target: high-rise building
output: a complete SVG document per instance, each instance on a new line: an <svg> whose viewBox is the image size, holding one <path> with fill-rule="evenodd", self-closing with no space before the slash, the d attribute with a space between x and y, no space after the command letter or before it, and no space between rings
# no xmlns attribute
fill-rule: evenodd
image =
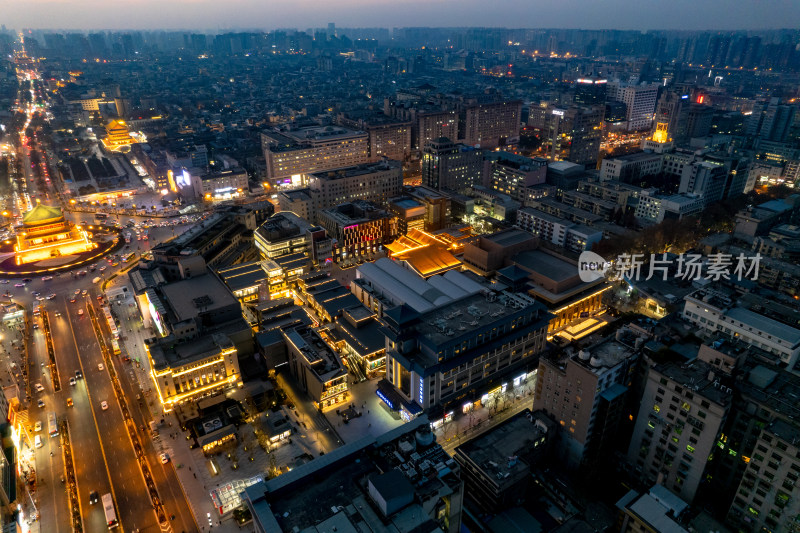
<svg viewBox="0 0 800 533"><path fill-rule="evenodd" d="M649 367L645 388L628 452L628 460L634 467L636 473L644 482L661 484L687 502L693 501L700 486L729 410L732 398L728 388L720 386L719 381L715 381L715 367L704 361L696 360L685 364L669 363Z"/></svg>
<svg viewBox="0 0 800 533"><path fill-rule="evenodd" d="M687 129L686 133L688 138L704 137L710 134L714 114L714 110L711 106L699 104L692 104L689 109L687 120Z"/></svg>
<svg viewBox="0 0 800 533"><path fill-rule="evenodd" d="M320 211L354 200L363 200L383 204L389 199L401 193L403 181L402 168L400 161L388 160L375 163L367 163L359 165L311 173L307 175L309 194L313 202L314 210L312 221L316 219Z"/></svg>
<svg viewBox="0 0 800 533"><path fill-rule="evenodd" d="M339 127L328 126L301 128L296 130L284 128L261 133L261 139L267 170L267 178L272 186L288 186L297 187L301 185L306 174L358 165L369 162L368 133L360 131L355 131Z"/></svg>
<svg viewBox="0 0 800 533"><path fill-rule="evenodd" d="M590 465L594 461L600 460L602 452L607 452L614 441L619 423L624 415L623 411L635 364L638 358L636 347L642 343L633 337L634 345L629 346L621 340L607 339L573 356L559 356L540 359L533 406L534 410L542 410L554 418L560 427L561 444L556 452L567 467L574 469Z"/></svg>
<svg viewBox="0 0 800 533"><path fill-rule="evenodd" d="M463 129L460 133L460 140L469 145L485 149L492 149L498 146L518 141L520 131L522 102L518 100L471 104L466 107L463 112Z"/></svg>
<svg viewBox="0 0 800 533"><path fill-rule="evenodd" d="M609 82L607 89L607 99L621 102L626 105L626 131L637 131L646 130L651 127L656 106L659 86L656 84L626 85L619 82Z"/></svg>
<svg viewBox="0 0 800 533"><path fill-rule="evenodd" d="M546 152L549 159L553 161L568 161L594 169L597 165L602 134L602 125L604 114L604 106L573 106L562 108L551 106L548 111L546 121L546 127L543 131L543 148Z"/></svg>
<svg viewBox="0 0 800 533"><path fill-rule="evenodd" d="M768 103L763 103L755 106L752 113L746 121L746 134L755 136L772 141L782 142L786 141L793 123L796 110L794 106L787 104L781 104L779 98L771 98Z"/></svg>
<svg viewBox="0 0 800 533"><path fill-rule="evenodd" d="M664 92L659 99L656 109L655 118L657 124L667 123L666 133L668 138L673 140L676 145L680 146L688 141L687 129L689 117L690 99L690 93L681 94L682 91L669 90Z"/></svg>
<svg viewBox="0 0 800 533"><path fill-rule="evenodd" d="M482 152L466 145L455 143L445 137L441 137L426 144L422 156L422 184L432 189L452 191L462 194L468 191L471 186L480 182L481 178L483 161Z"/></svg>
<svg viewBox="0 0 800 533"><path fill-rule="evenodd" d="M587 105L604 105L606 101L606 92L607 79L596 76L577 78L575 89L575 103Z"/></svg>
<svg viewBox="0 0 800 533"><path fill-rule="evenodd" d="M728 513L728 522L746 531L797 531L797 517L800 512L800 487L798 481L800 474L800 429L794 424L781 420L775 420L761 431L732 505Z"/></svg>

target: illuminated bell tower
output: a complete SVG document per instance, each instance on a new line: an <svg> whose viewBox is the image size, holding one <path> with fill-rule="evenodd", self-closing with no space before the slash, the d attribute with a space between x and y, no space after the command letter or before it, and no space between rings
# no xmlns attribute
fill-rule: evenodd
<svg viewBox="0 0 800 533"><path fill-rule="evenodd" d="M664 122L658 122L656 125L656 129L650 139L658 143L665 143L670 141L668 133L668 123Z"/></svg>
<svg viewBox="0 0 800 533"><path fill-rule="evenodd" d="M641 146L643 150L649 150L659 154L673 150L674 144L668 133L668 122L658 122L654 131L650 137L643 139Z"/></svg>

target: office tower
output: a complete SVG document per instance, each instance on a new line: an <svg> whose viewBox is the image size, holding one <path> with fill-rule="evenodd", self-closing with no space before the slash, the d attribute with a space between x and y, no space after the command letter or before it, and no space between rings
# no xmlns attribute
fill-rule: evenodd
<svg viewBox="0 0 800 533"><path fill-rule="evenodd" d="M473 185L480 182L482 171L483 160L481 151L459 143L455 143L445 137L441 137L426 144L422 156L422 184L432 189L452 191L463 194Z"/></svg>
<svg viewBox="0 0 800 533"><path fill-rule="evenodd" d="M626 105L626 131L637 131L649 129L652 125L653 115L655 111L659 86L656 84L626 85L617 81L607 83L607 100L619 101Z"/></svg>
<svg viewBox="0 0 800 533"><path fill-rule="evenodd" d="M572 356L560 354L540 359L533 410L543 410L555 419L560 427L561 444L555 452L569 469L590 467L594 461L600 460L602 453L608 451L622 417L628 388L631 384L631 374L638 358L636 348L641 342L634 339L630 347L620 332L620 340L609 338Z"/></svg>
<svg viewBox="0 0 800 533"><path fill-rule="evenodd" d="M507 194L513 199L522 202L527 198L527 188L546 183L547 161L541 158L530 158L500 151L501 152L487 152L484 161L484 178L483 185L502 193Z"/></svg>
<svg viewBox="0 0 800 533"><path fill-rule="evenodd" d="M327 36L328 40L330 40L336 37L337 37L337 31L336 33L335 23L332 22L327 24Z"/></svg>
<svg viewBox="0 0 800 533"><path fill-rule="evenodd" d="M546 128L543 132L543 148L551 161L568 161L594 169L597 165L602 134L602 125L604 114L603 106L581 106L562 108L549 105L546 115Z"/></svg>
<svg viewBox="0 0 800 533"><path fill-rule="evenodd" d="M261 141L267 168L267 178L272 186L281 186L296 187L301 185L306 174L363 164L369 162L368 133L360 131L355 131L344 128L327 126L329 127L310 127L295 129L283 128L262 132Z"/></svg>
<svg viewBox="0 0 800 533"><path fill-rule="evenodd" d="M575 103L587 105L604 105L606 101L607 85L607 79L595 76L579 78L576 82L575 89Z"/></svg>
<svg viewBox="0 0 800 533"><path fill-rule="evenodd" d="M720 386L720 382L716 380L715 368L704 361L697 360L685 364L669 363L649 367L647 380L628 453L628 460L634 467L636 473L645 483L660 483L687 502L693 501L700 485L726 418L731 402L730 389Z"/></svg>
<svg viewBox="0 0 800 533"><path fill-rule="evenodd" d="M687 120L687 137L691 139L697 137L705 137L710 134L714 112L713 108L709 106L700 104L692 104L689 109Z"/></svg>

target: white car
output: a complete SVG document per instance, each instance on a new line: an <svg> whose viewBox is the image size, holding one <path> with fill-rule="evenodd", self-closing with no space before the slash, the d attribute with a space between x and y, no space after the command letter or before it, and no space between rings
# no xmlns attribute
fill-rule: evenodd
<svg viewBox="0 0 800 533"><path fill-rule="evenodd" d="M42 281L49 281L53 279L53 276L44 276L43 278L42 276Z"/></svg>
<svg viewBox="0 0 800 533"><path fill-rule="evenodd" d="M25 283L23 283L19 282L21 283L17 283L16 282L15 287L19 288L21 287L25 287Z"/></svg>
<svg viewBox="0 0 800 533"><path fill-rule="evenodd" d="M42 423L41 421L37 421L34 426L34 432L40 432L42 429Z"/></svg>
<svg viewBox="0 0 800 533"><path fill-rule="evenodd" d="M168 454L166 453L161 453L160 456L159 455L162 464L167 464L170 460L170 458Z"/></svg>
<svg viewBox="0 0 800 533"><path fill-rule="evenodd" d="M100 405L102 410L106 410L108 409L108 405L106 401L102 401Z"/></svg>
<svg viewBox="0 0 800 533"><path fill-rule="evenodd" d="M2 279L1 281L0 279L0 284L8 284L9 282L10 281L6 279Z"/></svg>
<svg viewBox="0 0 800 533"><path fill-rule="evenodd" d="M55 299L57 296L58 295L54 293L50 293L46 298L49 300Z"/></svg>
<svg viewBox="0 0 800 533"><path fill-rule="evenodd" d="M38 392L42 392L45 390L44 386L40 383L36 383L35 386L36 391Z"/></svg>
<svg viewBox="0 0 800 533"><path fill-rule="evenodd" d="M104 365L101 363L98 364L98 369L99 371L103 371L104 369Z"/></svg>

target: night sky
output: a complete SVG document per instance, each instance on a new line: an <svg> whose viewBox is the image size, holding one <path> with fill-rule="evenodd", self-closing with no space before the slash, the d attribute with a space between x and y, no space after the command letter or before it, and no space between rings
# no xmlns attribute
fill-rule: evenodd
<svg viewBox="0 0 800 533"><path fill-rule="evenodd" d="M301 29L323 27L334 21L338 27L389 27L422 26L434 27L475 26L546 28L619 29L644 30L648 29L721 30L747 29L800 28L800 0L423 0L72 0L0 0L0 22L10 28L91 29L185 29L208 30L294 28Z"/></svg>

